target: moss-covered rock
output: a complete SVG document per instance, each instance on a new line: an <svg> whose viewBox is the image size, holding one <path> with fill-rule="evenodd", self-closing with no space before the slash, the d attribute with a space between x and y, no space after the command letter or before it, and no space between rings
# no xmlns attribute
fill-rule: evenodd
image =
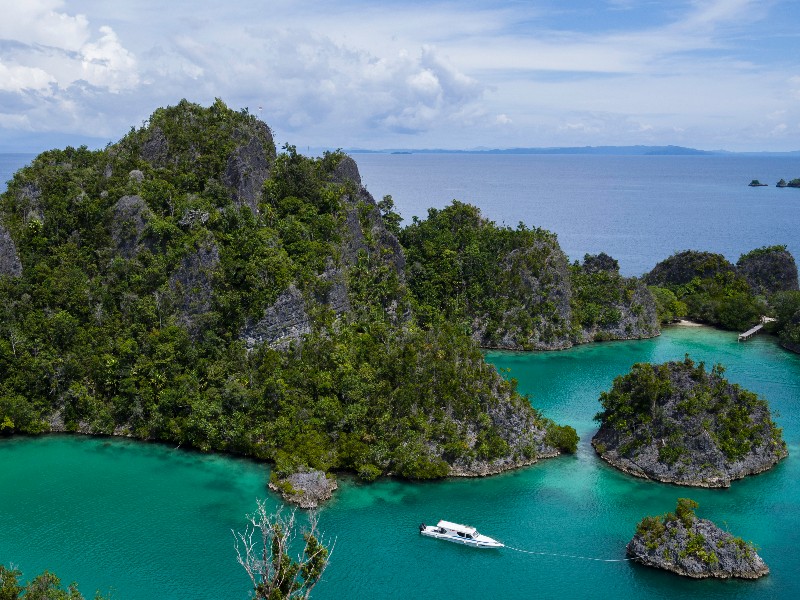
<svg viewBox="0 0 800 600"><path fill-rule="evenodd" d="M687 357L684 361L653 365L646 363L635 364L628 375L617 377L611 390L602 394L600 399L603 409L595 418L602 423L591 444L604 460L628 474L658 481L698 487L728 487L733 480L768 470L788 454L781 430L772 422L767 402L753 393L727 381L722 375L724 370L719 364L708 373L703 363L696 364Z"/></svg>
<svg viewBox="0 0 800 600"><path fill-rule="evenodd" d="M675 513L668 513L662 516L646 517L638 524L636 532L626 549L627 555L643 565L661 569L692 578L732 578L755 579L769 574L769 569L752 544L719 528L711 521L697 518L693 510L699 505L690 499L679 498Z"/></svg>

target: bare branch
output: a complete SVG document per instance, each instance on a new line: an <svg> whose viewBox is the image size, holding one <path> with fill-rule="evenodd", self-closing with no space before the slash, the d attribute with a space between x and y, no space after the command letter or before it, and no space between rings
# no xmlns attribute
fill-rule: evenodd
<svg viewBox="0 0 800 600"><path fill-rule="evenodd" d="M282 507L269 515L263 500L257 500L257 511L247 516L248 524L244 532L233 531L237 560L247 573L253 586L254 596L257 600L307 598L327 567L334 544L329 545L317 531L318 517L316 512L309 512L309 527L303 531L304 549L296 558L290 557L290 549L296 544L297 528L295 510L284 514Z"/></svg>

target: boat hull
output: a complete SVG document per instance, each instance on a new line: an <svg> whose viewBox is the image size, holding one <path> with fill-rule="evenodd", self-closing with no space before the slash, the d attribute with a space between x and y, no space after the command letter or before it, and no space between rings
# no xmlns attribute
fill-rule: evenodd
<svg viewBox="0 0 800 600"><path fill-rule="evenodd" d="M486 536L480 535L478 539L473 539L465 538L449 532L445 533L440 533L437 527L429 526L420 530L421 535L450 542L472 547L486 549L503 548L504 544Z"/></svg>

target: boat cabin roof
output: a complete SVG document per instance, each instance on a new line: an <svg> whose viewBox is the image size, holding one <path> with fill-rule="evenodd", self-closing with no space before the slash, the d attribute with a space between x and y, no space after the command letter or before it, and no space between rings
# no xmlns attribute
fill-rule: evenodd
<svg viewBox="0 0 800 600"><path fill-rule="evenodd" d="M472 534L476 533L476 528L464 525L442 520L440 520L437 526L446 529L462 532L466 534Z"/></svg>

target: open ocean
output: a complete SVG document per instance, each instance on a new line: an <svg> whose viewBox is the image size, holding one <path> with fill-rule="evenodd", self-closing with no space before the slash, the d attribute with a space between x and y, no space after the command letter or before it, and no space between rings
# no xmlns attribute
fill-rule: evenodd
<svg viewBox="0 0 800 600"><path fill-rule="evenodd" d="M528 600L532 598L635 600L643 598L745 599L800 598L800 356L782 350L769 335L738 344L735 333L695 327L672 327L653 340L593 344L555 353L487 352L487 360L519 380L519 387L546 416L575 427L582 439L577 453L493 477L418 483L386 479L367 486L344 475L332 501L321 510L320 526L336 543L329 569L311 597L383 599L476 597ZM277 498L266 490L269 468L251 461L202 454L127 440L54 435L35 438L0 439L0 563L17 565L28 577L47 569L78 583L85 596L112 588L118 600L246 599L249 581L235 559L231 529L241 529L258 496L277 506ZM736 157L627 157L447 155L356 155L364 182L376 198L390 193L406 220L456 198L479 205L488 218L514 226L519 221L555 231L571 259L605 250L620 261L624 274L640 274L675 251L690 248L721 252L734 262L743 251L781 242L800 258L800 189L747 188L753 177L769 183L800 176L800 161L787 159ZM686 352L696 360L725 364L727 377L768 399L789 447L790 456L771 471L733 483L729 490L694 489L651 482L627 476L603 463L589 446L600 393L636 362L681 360ZM640 518L673 510L678 496L699 501L698 514L757 544L772 574L756 581L694 581L627 562L599 562L555 554L620 560ZM542 554L476 550L421 537L416 526L443 519L467 523L511 546ZM0 155L2 181L33 156Z"/></svg>
<svg viewBox="0 0 800 600"><path fill-rule="evenodd" d="M742 253L765 245L784 244L800 259L800 189L775 188L777 180L800 178L800 158L736 156L606 156L560 155L355 154L363 182L377 200L390 193L406 224L415 216L425 218L429 207L442 208L455 199L477 205L488 219L514 227L521 221L530 227L540 227L555 232L563 249L571 259L580 259L587 253L606 252L619 261L623 275L641 275L678 250L695 249L721 253L734 263ZM770 186L750 188L747 184L754 178Z"/></svg>

